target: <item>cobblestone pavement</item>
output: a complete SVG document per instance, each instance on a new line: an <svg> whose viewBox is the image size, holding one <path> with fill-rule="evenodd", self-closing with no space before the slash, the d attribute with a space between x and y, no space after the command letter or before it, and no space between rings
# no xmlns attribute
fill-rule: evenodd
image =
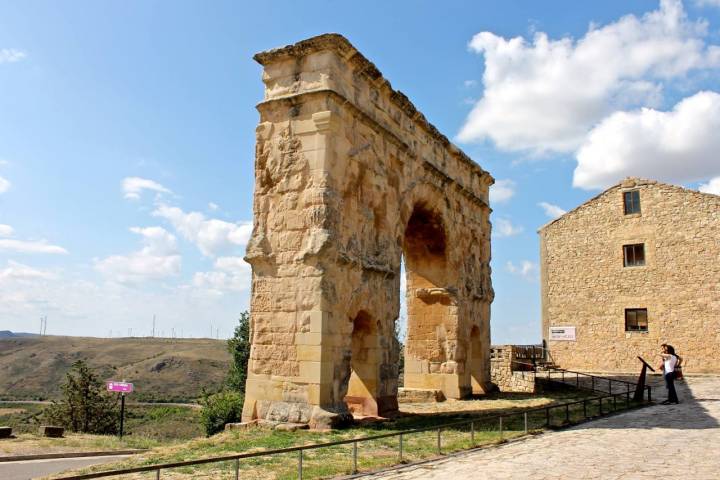
<svg viewBox="0 0 720 480"><path fill-rule="evenodd" d="M492 448L465 453L423 465L411 466L370 476L373 479L450 479L455 480L531 478L535 480L566 479L720 479L720 376L696 376L677 383L681 405L659 405L632 411L563 430ZM654 398L659 401L665 398L664 388L653 388Z"/></svg>

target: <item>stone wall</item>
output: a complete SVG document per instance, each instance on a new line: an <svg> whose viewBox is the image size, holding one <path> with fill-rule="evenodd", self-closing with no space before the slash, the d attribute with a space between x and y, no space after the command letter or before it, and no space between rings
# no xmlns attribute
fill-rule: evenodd
<svg viewBox="0 0 720 480"><path fill-rule="evenodd" d="M634 372L640 369L639 354L652 364L657 364L661 343L671 343L683 358L685 372L720 372L717 356L720 345L720 197L657 182L630 178L609 189L540 230L543 334L555 363L564 368L585 370ZM648 332L625 332L625 310L629 308L648 308ZM623 267L623 244L645 244L645 266ZM576 326L576 341L549 341L549 326ZM623 192L636 189L640 191L641 213L624 215Z"/></svg>
<svg viewBox="0 0 720 480"><path fill-rule="evenodd" d="M340 35L323 35L290 46L257 54L255 59L264 66L265 99L259 105L255 170L254 227L245 258L252 266L251 312L253 336L243 420L267 418L291 412L302 421L346 415L348 410L367 415L388 415L397 409L398 346L392 333L399 311L401 258L404 254L407 279L408 320L404 382L407 388L440 389L447 398L458 398L483 389L489 380L489 315L493 293L490 280L490 232L488 190L494 179L437 131L402 93L395 91L375 67Z"/></svg>
<svg viewBox="0 0 720 480"><path fill-rule="evenodd" d="M516 357L514 345L491 346L491 382L502 392L533 393L536 391L535 372L518 370L519 366L513 363Z"/></svg>

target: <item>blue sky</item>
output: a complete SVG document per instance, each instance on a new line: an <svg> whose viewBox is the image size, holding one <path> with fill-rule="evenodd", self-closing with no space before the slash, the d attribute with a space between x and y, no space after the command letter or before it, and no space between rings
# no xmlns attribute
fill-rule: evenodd
<svg viewBox="0 0 720 480"><path fill-rule="evenodd" d="M249 269L242 261L252 213L254 130L259 116L254 108L262 96L261 68L251 59L254 53L325 32L341 32L438 127L499 181L493 191L493 282L496 293L492 316L493 342L531 343L540 340L537 228L627 175L646 176L720 194L720 161L717 157L720 122L720 1L683 2L667 1L437 2L189 2L185 1L73 2L0 2L0 330L37 331L40 316L48 315L48 333L99 336L148 335L155 313L158 332L188 336L229 335L237 317L248 305Z"/></svg>

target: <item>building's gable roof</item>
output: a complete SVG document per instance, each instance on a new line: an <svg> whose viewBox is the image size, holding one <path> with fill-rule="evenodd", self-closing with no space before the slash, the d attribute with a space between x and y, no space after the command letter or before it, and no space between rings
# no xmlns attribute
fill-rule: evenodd
<svg viewBox="0 0 720 480"><path fill-rule="evenodd" d="M570 215L593 202L611 191L621 188L631 188L646 185L659 185L675 189L683 192L718 197L718 195L704 192L654 180L635 177L626 177L626 178L601 192L562 215L541 226L537 231L539 233L543 231L560 220Z"/></svg>

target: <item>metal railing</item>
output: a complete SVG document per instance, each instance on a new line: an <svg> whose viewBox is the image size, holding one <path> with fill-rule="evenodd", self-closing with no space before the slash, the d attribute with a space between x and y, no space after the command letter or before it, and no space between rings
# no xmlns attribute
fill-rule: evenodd
<svg viewBox="0 0 720 480"><path fill-rule="evenodd" d="M453 422L435 426L323 443L215 457L170 463L143 466L55 478L57 480L77 480L110 477L135 473L154 472L156 480L160 480L161 470L225 462L234 462L234 479L240 479L240 461L244 459L273 456L280 454L297 453L297 478L302 480L304 469L303 464L304 452L319 449L344 445L352 445L352 474L358 473L358 447L361 442L398 437L398 463L404 463L404 441L408 436L427 432L437 431L436 446L437 455L442 455L442 434L444 430L466 427L469 431L471 448L477 447L476 438L476 427L497 421L499 437L499 441L504 441L503 422L516 417L522 417L523 434L530 434L529 419L533 413L543 412L544 416L543 428L553 427L552 420L553 416L551 412L559 409L563 411L563 421L559 426L570 425L571 415L571 407L576 407L579 413L582 404L582 415L579 421L584 421L595 416L587 414L596 403L599 416L611 413L618 409L618 403L622 403L625 409L632 407L629 387L625 392L606 394L571 402L534 408L522 411L489 416L479 416L473 419ZM549 375L544 379L549 382L558 382ZM651 398L650 389L648 385L648 404ZM559 383L567 384L563 375ZM617 380L612 381L622 383L631 383ZM572 374L585 375L578 372ZM643 396L642 404L646 403Z"/></svg>
<svg viewBox="0 0 720 480"><path fill-rule="evenodd" d="M617 388L613 388L614 385L620 385L620 393L628 394L635 391L637 387L637 383L575 371L554 367L546 367L539 371L533 363L513 361L514 364L518 364L525 368L531 368L537 377L543 378L574 387L578 389L589 391L606 393L611 395L617 392ZM647 401L652 402L652 386L646 385L643 392L643 397L647 392ZM603 386L607 386L607 390L602 389Z"/></svg>

